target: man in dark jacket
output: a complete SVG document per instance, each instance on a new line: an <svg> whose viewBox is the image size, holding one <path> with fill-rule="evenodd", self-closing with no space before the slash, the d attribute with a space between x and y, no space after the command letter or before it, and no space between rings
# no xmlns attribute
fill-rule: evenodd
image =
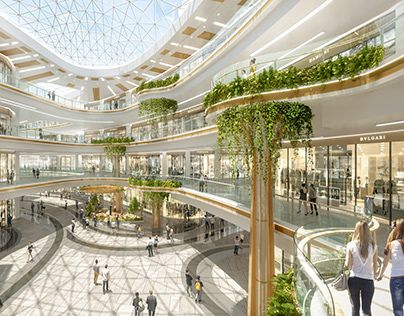
<svg viewBox="0 0 404 316"><path fill-rule="evenodd" d="M192 286L192 281L193 279L189 272L189 270L186 270L185 277L186 279L187 293L190 297L193 295Z"/></svg>
<svg viewBox="0 0 404 316"><path fill-rule="evenodd" d="M157 305L157 298L153 295L153 291L151 290L149 291L150 295L147 297L146 302L147 306L148 305L149 316L155 316L155 312Z"/></svg>

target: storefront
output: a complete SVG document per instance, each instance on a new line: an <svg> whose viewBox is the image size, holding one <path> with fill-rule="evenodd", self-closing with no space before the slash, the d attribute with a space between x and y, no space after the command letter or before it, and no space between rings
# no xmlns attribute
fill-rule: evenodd
<svg viewBox="0 0 404 316"><path fill-rule="evenodd" d="M130 174L137 176L144 176L161 175L161 159L160 155L128 155L128 163Z"/></svg>
<svg viewBox="0 0 404 316"><path fill-rule="evenodd" d="M383 134L359 136L328 140L329 145L325 145L327 138L320 141L314 140L311 148L282 149L278 164L275 188L275 193L283 196L296 197L302 183L314 184L317 194L317 202L325 206L329 205L367 214L373 214L393 220L404 216L404 141L399 141L404 138L404 133L385 133Z"/></svg>

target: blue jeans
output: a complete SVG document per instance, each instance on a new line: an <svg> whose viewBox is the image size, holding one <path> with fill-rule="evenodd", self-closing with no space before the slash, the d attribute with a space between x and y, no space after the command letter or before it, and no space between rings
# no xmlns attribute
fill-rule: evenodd
<svg viewBox="0 0 404 316"><path fill-rule="evenodd" d="M364 279L357 277L350 277L348 280L348 286L349 292L352 308L352 316L360 316L360 305L362 301L362 309L363 315L371 316L371 304L375 289L373 280Z"/></svg>
<svg viewBox="0 0 404 316"><path fill-rule="evenodd" d="M390 279L390 289L392 301L393 309L394 316L403 316L404 293L404 277L398 277L394 278L394 277Z"/></svg>

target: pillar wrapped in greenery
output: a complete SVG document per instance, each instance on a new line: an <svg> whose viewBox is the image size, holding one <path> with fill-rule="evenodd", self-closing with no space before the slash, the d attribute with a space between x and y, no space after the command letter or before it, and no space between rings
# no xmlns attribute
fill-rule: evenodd
<svg viewBox="0 0 404 316"><path fill-rule="evenodd" d="M231 157L235 159L241 154L250 171L252 184L251 189L250 246L249 281L249 291L248 312L250 316L265 315L267 297L272 295L273 291L272 285L272 279L275 273L274 266L275 259L274 254L273 184L273 175L283 140L289 140L292 146L296 146L300 143L308 144L312 133L312 121L313 115L311 109L302 103L292 102L269 102L239 106L227 109L217 118L218 134L218 144L227 148Z"/></svg>
<svg viewBox="0 0 404 316"><path fill-rule="evenodd" d="M126 146L120 143L111 143L105 145L104 150L106 157L110 158L112 160L113 170L113 176L115 177L119 177L120 175L120 163L122 159L126 152Z"/></svg>
<svg viewBox="0 0 404 316"><path fill-rule="evenodd" d="M163 192L144 192L143 195L145 202L149 204L152 210L152 228L153 234L155 233L159 233L161 229L161 211L165 200L168 199L169 193Z"/></svg>

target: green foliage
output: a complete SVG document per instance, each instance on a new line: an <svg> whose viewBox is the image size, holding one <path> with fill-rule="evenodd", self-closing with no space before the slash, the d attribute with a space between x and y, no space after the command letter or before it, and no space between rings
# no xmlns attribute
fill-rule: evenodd
<svg viewBox="0 0 404 316"><path fill-rule="evenodd" d="M115 156L120 157L124 156L126 152L126 146L124 145L112 143L111 144L107 144L104 148L104 153L105 151L106 156L110 158Z"/></svg>
<svg viewBox="0 0 404 316"><path fill-rule="evenodd" d="M289 140L292 146L295 147L301 143L309 146L309 141L312 134L312 121L313 115L311 109L301 102L279 102L257 103L244 106L239 106L230 108L223 112L217 119L218 135L218 145L227 147L230 156L234 161L241 153L248 169L254 156L258 174L261 173L265 176L270 163L276 164L282 144L282 140Z"/></svg>
<svg viewBox="0 0 404 316"><path fill-rule="evenodd" d="M169 193L163 192L143 192L143 199L155 209L161 208L165 199L167 199L169 195Z"/></svg>
<svg viewBox="0 0 404 316"><path fill-rule="evenodd" d="M108 137L104 139L92 139L91 142L93 144L106 144L123 143L129 143L134 141L135 140L131 137Z"/></svg>
<svg viewBox="0 0 404 316"><path fill-rule="evenodd" d="M140 204L136 197L133 197L126 211L131 214L133 214L139 212L140 208Z"/></svg>
<svg viewBox="0 0 404 316"><path fill-rule="evenodd" d="M255 76L250 76L246 78L242 78L238 77L229 83L225 84L218 82L208 94L204 97L204 106L207 108L219 102L239 96L255 94L280 89L293 89L301 86L324 82L336 79L353 78L361 72L365 70L373 68L380 64L384 57L384 46L366 46L354 55L348 56L339 56L317 64L311 67L304 69L299 69L292 66L285 70L275 70L271 68L267 69Z"/></svg>
<svg viewBox="0 0 404 316"><path fill-rule="evenodd" d="M91 194L90 199L86 206L84 210L85 212L85 216L88 217L93 213L96 212L97 209L99 205L99 200L97 194Z"/></svg>
<svg viewBox="0 0 404 316"><path fill-rule="evenodd" d="M161 116L165 117L169 114L176 112L177 108L178 108L178 104L176 100L166 98L162 97L164 98L153 98L141 101L139 107L139 112L140 116L147 115L151 115L154 117L159 117Z"/></svg>
<svg viewBox="0 0 404 316"><path fill-rule="evenodd" d="M295 296L295 279L293 269L291 271L285 274L280 274L275 276L273 281L274 285L274 295L270 298L268 302L266 316L298 316L302 315L302 314L298 306L298 303Z"/></svg>
<svg viewBox="0 0 404 316"><path fill-rule="evenodd" d="M129 181L129 184L135 186L154 187L173 188L177 188L182 186L182 183L178 181L172 180L168 180L148 179L144 179L132 177L130 177L128 181Z"/></svg>
<svg viewBox="0 0 404 316"><path fill-rule="evenodd" d="M173 84L179 80L179 74L173 74L175 75L166 78L166 79L151 81L147 82L143 81L135 90L137 93L143 90L148 89L158 88L168 86Z"/></svg>

